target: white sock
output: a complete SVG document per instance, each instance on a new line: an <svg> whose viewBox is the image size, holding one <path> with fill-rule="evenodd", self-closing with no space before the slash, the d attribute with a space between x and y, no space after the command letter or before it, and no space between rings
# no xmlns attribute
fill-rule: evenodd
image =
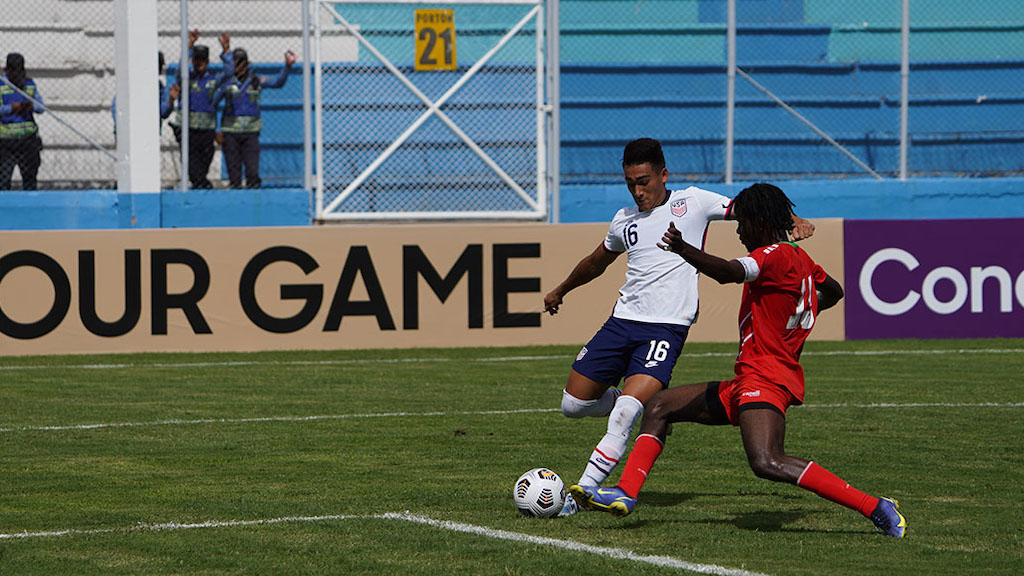
<svg viewBox="0 0 1024 576"><path fill-rule="evenodd" d="M621 391L614 388L608 388L600 399L588 400L580 400L563 389L563 396L561 406L561 411L566 417L573 418L581 418L589 416L607 416L612 410Z"/></svg>
<svg viewBox="0 0 1024 576"><path fill-rule="evenodd" d="M583 474L577 484L587 486L600 486L612 472L626 451L628 440L636 422L642 414L644 409L643 404L633 396L621 395L616 403L610 415L607 432L593 452Z"/></svg>

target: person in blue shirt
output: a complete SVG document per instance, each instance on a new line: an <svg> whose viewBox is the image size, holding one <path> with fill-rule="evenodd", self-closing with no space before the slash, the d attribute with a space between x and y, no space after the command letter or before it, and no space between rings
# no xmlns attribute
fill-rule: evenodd
<svg viewBox="0 0 1024 576"><path fill-rule="evenodd" d="M246 51L239 48L229 52L229 37L224 33L220 39L225 51L221 56L226 68L231 68L234 72L217 91L214 97L214 107L224 98L225 106L222 115L218 140L223 145L223 153L231 188L241 188L244 167L246 188L260 188L259 164L260 150L259 138L262 125L260 113L261 90L265 88L281 88L286 82L289 71L296 59L295 54L290 51L285 52L284 66L275 78L258 75L252 72Z"/></svg>
<svg viewBox="0 0 1024 576"><path fill-rule="evenodd" d="M225 79L229 69L223 74L217 74L209 69L209 47L195 44L200 35L198 29L189 32L189 41L191 61L189 103L189 179L192 188L213 188L207 176L214 153L214 146L217 124L214 97L215 92ZM171 123L177 142L181 144L181 114L179 101L177 107L178 113ZM169 94L172 102L179 99L181 89L180 72L178 82L170 87Z"/></svg>
<svg viewBox="0 0 1024 576"><path fill-rule="evenodd" d="M7 190L11 189L14 166L18 167L21 177L23 190L37 190L37 176L41 161L42 141L38 134L38 128L33 115L44 112L43 102L34 81L26 75L24 56L19 53L7 53L5 72L0 78L0 190Z"/></svg>

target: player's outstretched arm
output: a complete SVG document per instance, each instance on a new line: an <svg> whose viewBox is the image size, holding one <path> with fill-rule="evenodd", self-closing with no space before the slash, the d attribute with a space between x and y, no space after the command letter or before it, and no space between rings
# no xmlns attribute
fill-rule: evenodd
<svg viewBox="0 0 1024 576"><path fill-rule="evenodd" d="M582 259L574 268L567 278L554 289L545 296L543 311L553 315L557 313L565 295L574 289L587 283L600 276L614 260L618 257L619 253L608 251L602 243L592 253Z"/></svg>
<svg viewBox="0 0 1024 576"><path fill-rule="evenodd" d="M818 292L818 311L820 312L832 307L838 303L843 298L844 294L842 286L833 278L826 274L826 278L823 282L815 284Z"/></svg>
<svg viewBox="0 0 1024 576"><path fill-rule="evenodd" d="M670 222L669 227L663 236L662 243L657 244L659 248L679 254L700 272L722 284L731 283L744 283L745 272L741 263L736 260L727 260L707 253L691 245L682 239L681 233L675 228L674 223Z"/></svg>

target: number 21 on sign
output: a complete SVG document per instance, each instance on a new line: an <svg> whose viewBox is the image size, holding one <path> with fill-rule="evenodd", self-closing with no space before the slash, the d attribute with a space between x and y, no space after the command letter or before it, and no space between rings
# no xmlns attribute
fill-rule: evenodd
<svg viewBox="0 0 1024 576"><path fill-rule="evenodd" d="M454 11L450 9L416 9L415 14L415 62L414 69L418 71L441 70L456 70L456 37L454 21Z"/></svg>

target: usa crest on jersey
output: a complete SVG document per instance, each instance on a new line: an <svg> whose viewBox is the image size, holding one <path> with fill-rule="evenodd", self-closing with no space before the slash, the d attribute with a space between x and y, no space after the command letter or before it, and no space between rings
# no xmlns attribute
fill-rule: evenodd
<svg viewBox="0 0 1024 576"><path fill-rule="evenodd" d="M674 216L679 217L683 216L687 211L686 200L685 198L682 198L671 201L671 212Z"/></svg>

